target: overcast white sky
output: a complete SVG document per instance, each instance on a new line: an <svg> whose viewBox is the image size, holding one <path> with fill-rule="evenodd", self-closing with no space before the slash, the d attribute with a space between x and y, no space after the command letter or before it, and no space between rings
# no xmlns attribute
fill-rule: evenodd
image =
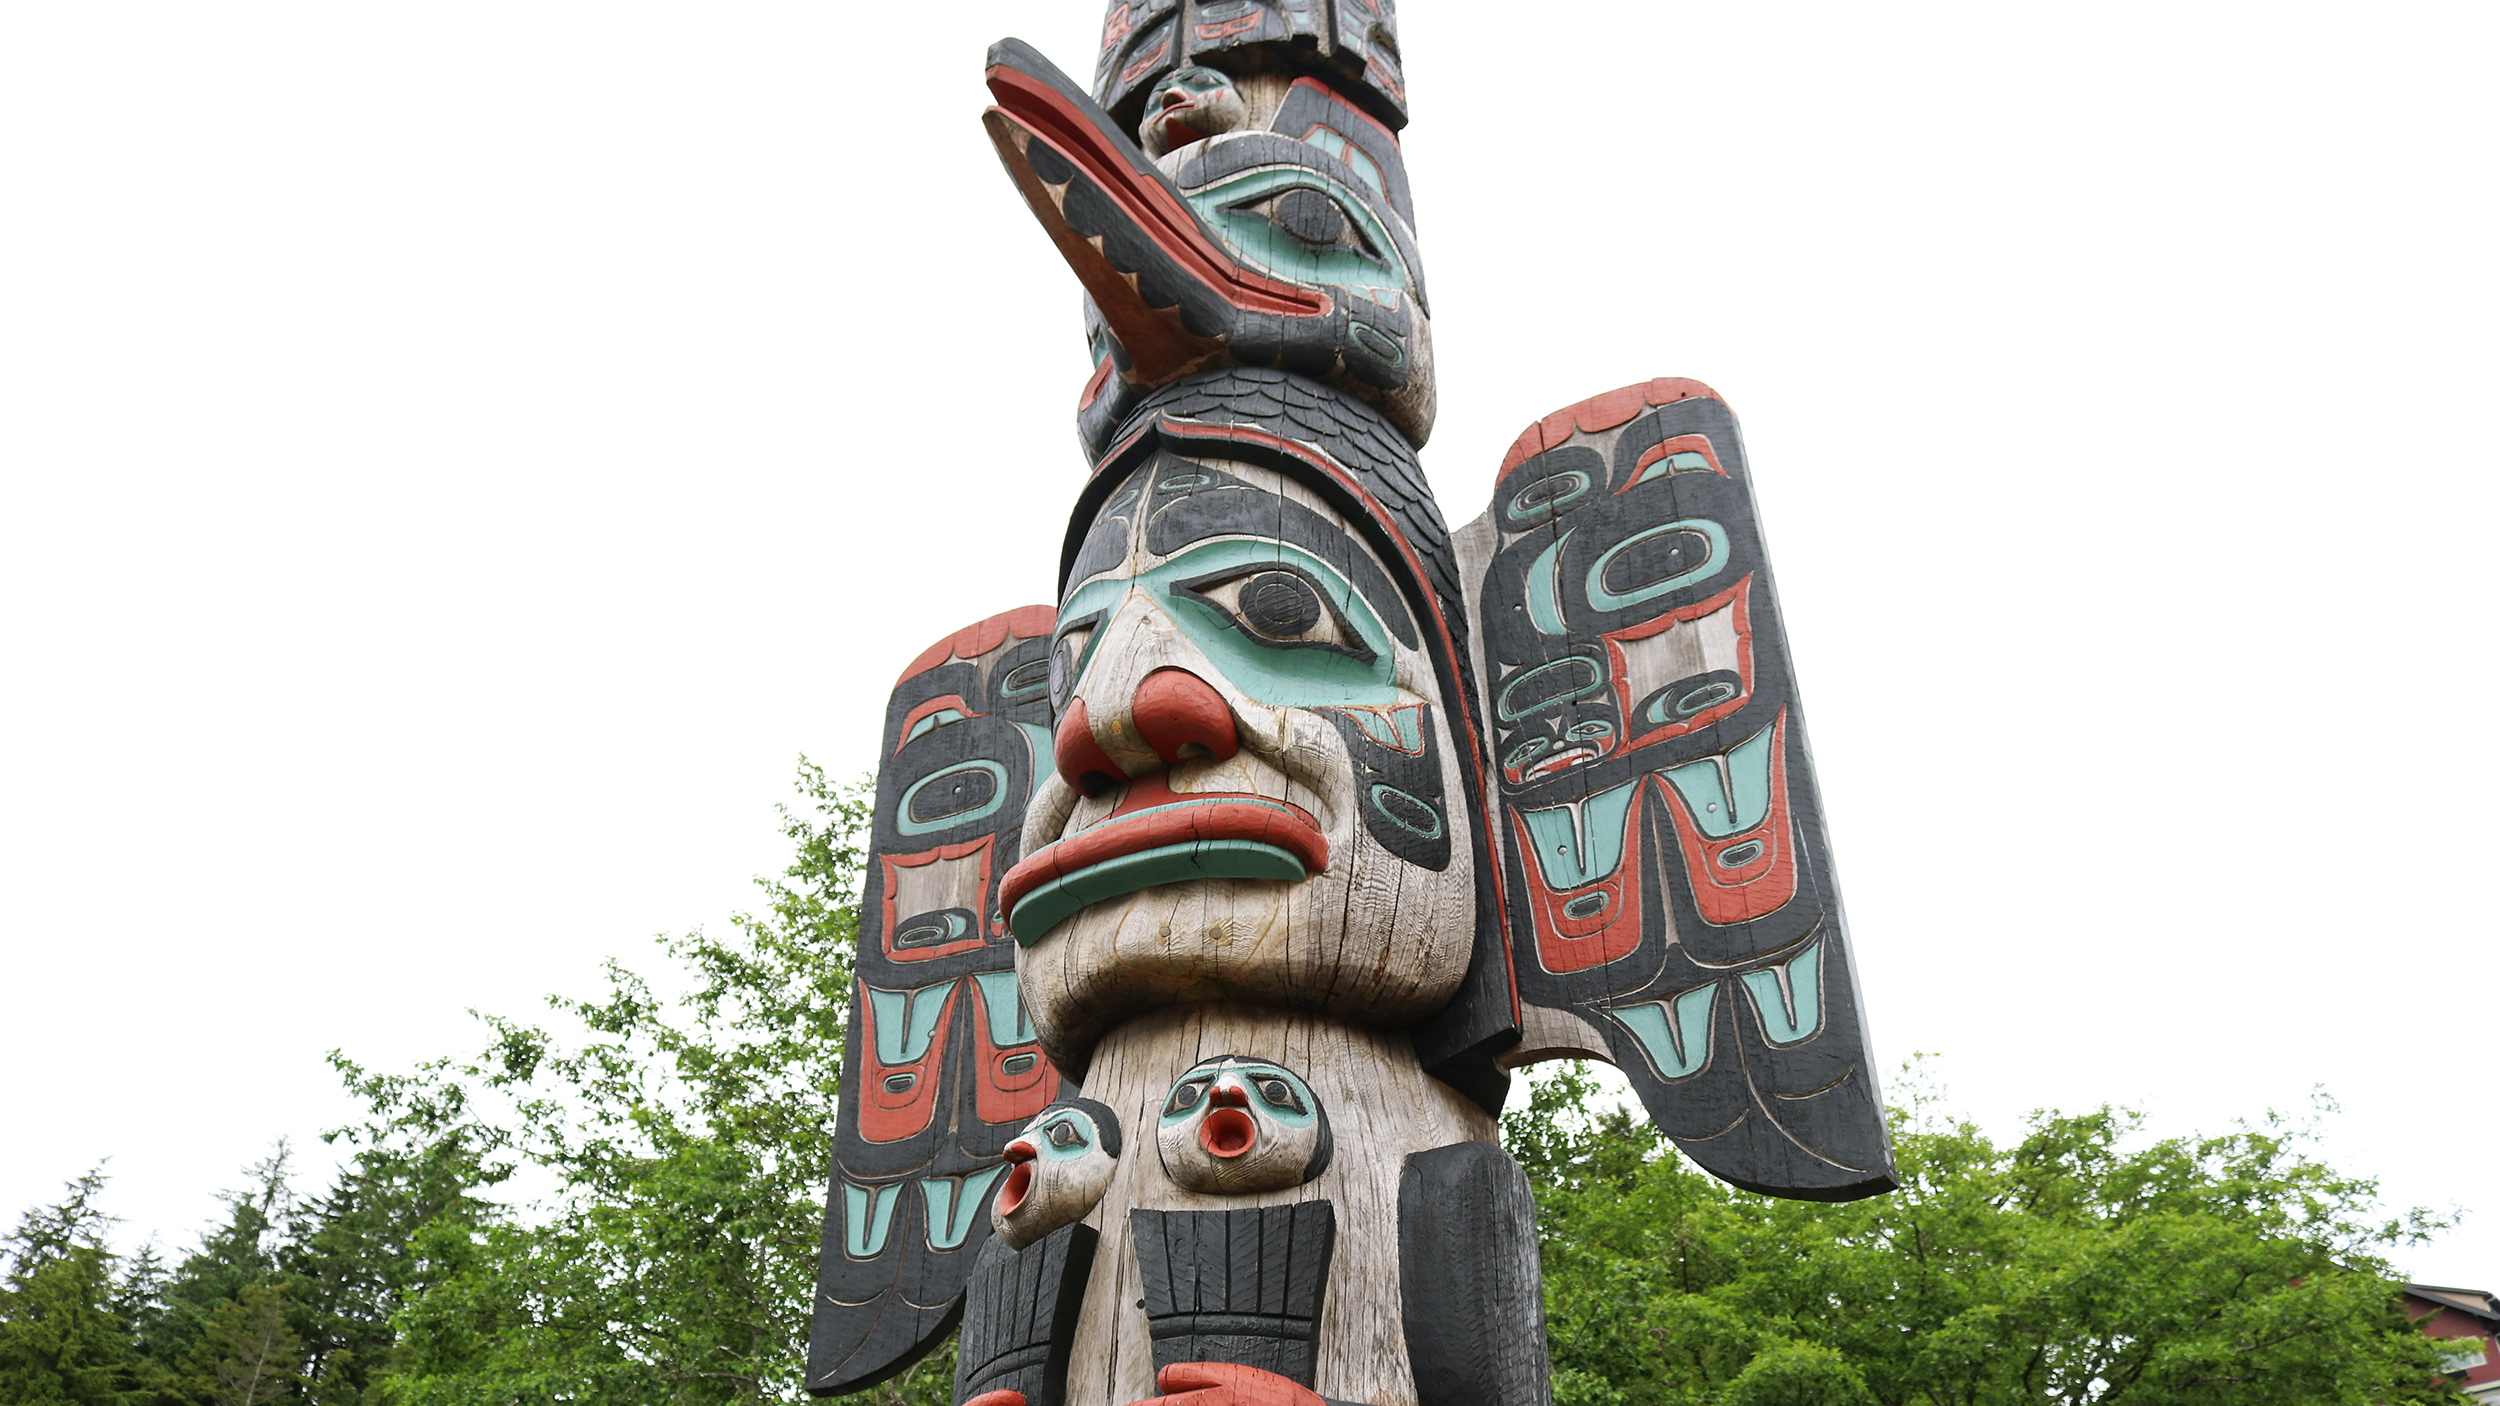
<svg viewBox="0 0 2500 1406"><path fill-rule="evenodd" d="M1010 32L1089 76L1097 0L909 5L237 4L0 9L0 812L0 1217L107 1155L130 1228L186 1241L265 1145L347 1117L323 1051L389 1067L472 1043L465 1007L522 1014L661 932L723 921L786 856L773 819L798 754L865 771L892 675L929 641L997 609L1044 600L1079 462L1070 413L1086 371L1074 284L998 169L978 126L984 46ZM2405 1202L2466 1208L2465 1229L2404 1261L2417 1278L2500 1288L2500 1120L2492 1110L2492 638L2495 32L2490 5L1407 3L1411 162L1436 318L1443 410L1425 462L1453 523L1481 512L1509 438L1546 411L1653 374L1707 379L1745 416L1880 1053L1938 1050L1956 1101L2002 1132L2029 1107L2140 1103L2164 1132L2212 1128L2332 1090L2329 1154Z"/></svg>

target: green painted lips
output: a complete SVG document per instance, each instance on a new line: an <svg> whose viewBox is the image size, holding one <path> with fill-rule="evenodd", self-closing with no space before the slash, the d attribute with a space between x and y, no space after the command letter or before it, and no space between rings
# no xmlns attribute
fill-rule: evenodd
<svg viewBox="0 0 2500 1406"><path fill-rule="evenodd" d="M1205 879L1255 879L1297 882L1327 869L1330 848L1307 811L1290 804L1252 795L1201 795L1116 816L1100 825L1042 848L1008 871L1000 895L1009 915L1009 927L1021 944L1032 945L1062 921L1085 907L1157 885Z"/></svg>

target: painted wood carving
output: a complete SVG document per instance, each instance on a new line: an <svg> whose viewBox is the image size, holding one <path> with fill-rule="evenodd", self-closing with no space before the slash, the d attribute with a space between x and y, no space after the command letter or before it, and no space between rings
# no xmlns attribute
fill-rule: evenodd
<svg viewBox="0 0 2500 1406"><path fill-rule="evenodd" d="M1091 91L1012 39L990 52L988 137L1081 285L1096 368L1077 411L1085 465L1049 607L1021 609L955 633L907 669L890 705L808 1383L819 1395L858 1390L908 1367L961 1319L957 1399L978 1406L1113 1406L1187 1395L1190 1406L1539 1406L1549 1400L1532 1197L1495 1133L1511 1070L1541 1058L1596 1057L1625 1069L1656 1124L1705 1169L1766 1193L1835 1200L1888 1190L1893 1172L1795 685L1733 412L1699 382L1649 381L1538 420L1492 473L1490 511L1450 533L1416 460L1435 412L1430 312L1398 136L1408 113L1390 0L1122 0L1110 7Z"/></svg>

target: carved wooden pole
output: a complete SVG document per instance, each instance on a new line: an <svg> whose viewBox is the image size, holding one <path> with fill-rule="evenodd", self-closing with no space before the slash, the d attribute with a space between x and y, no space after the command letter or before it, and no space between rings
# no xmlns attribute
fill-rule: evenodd
<svg viewBox="0 0 2500 1406"><path fill-rule="evenodd" d="M1133 0L1112 5L1091 93L1013 39L990 53L990 140L1083 286L1097 367L1078 412L1089 475L1070 518L1053 607L1025 607L950 635L907 669L889 706L809 1383L821 1395L859 1389L907 1367L961 1320L957 1399L987 1406L1114 1406L1194 1390L1261 1406L1537 1406L1549 1399L1531 1197L1495 1136L1510 1069L1544 1057L1612 1060L1687 1156L1733 1183L1778 1194L1838 1199L1888 1190L1892 1172L1793 680L1733 414L1699 382L1654 380L1587 401L1532 424L1498 467L1490 511L1452 537L1416 462L1434 417L1430 318L1399 143L1407 103L1389 0Z"/></svg>

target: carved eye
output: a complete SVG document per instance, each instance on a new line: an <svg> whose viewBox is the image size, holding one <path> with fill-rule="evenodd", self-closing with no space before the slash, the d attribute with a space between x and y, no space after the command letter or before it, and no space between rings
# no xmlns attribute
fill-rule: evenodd
<svg viewBox="0 0 2500 1406"><path fill-rule="evenodd" d="M1270 1076L1257 1079L1257 1086L1264 1100L1272 1106L1295 1113L1306 1111L1300 1098L1290 1083L1282 1078Z"/></svg>
<svg viewBox="0 0 2500 1406"><path fill-rule="evenodd" d="M1073 1119L1061 1119L1048 1124L1044 1134L1054 1148L1065 1149L1088 1146L1089 1141Z"/></svg>
<svg viewBox="0 0 2500 1406"><path fill-rule="evenodd" d="M1263 216L1271 225L1306 248L1317 250L1340 249L1377 258L1358 224L1334 197L1311 187L1294 187L1261 199L1246 202L1233 208Z"/></svg>
<svg viewBox="0 0 2500 1406"><path fill-rule="evenodd" d="M1164 1112L1165 1116L1185 1113L1200 1103L1213 1076L1209 1076L1177 1085L1173 1090Z"/></svg>
<svg viewBox="0 0 2500 1406"><path fill-rule="evenodd" d="M1269 646L1319 648L1347 654L1367 662L1377 657L1316 582L1298 568L1281 565L1175 583L1173 590L1211 606L1249 637Z"/></svg>

